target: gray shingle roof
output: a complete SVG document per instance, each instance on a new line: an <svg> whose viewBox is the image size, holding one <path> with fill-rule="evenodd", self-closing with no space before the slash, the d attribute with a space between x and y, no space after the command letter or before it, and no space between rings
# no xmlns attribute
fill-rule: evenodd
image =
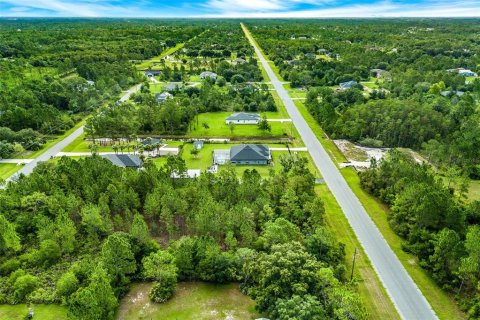
<svg viewBox="0 0 480 320"><path fill-rule="evenodd" d="M243 161L264 160L270 160L270 152L269 147L265 145L255 144L247 144L241 145L232 146L230 150L230 161Z"/></svg>
<svg viewBox="0 0 480 320"><path fill-rule="evenodd" d="M258 121L262 118L261 117L259 114L250 113L246 113L240 112L242 113L235 113L233 114L225 120L235 121L244 120L246 121L249 120L254 120Z"/></svg>
<svg viewBox="0 0 480 320"><path fill-rule="evenodd" d="M136 155L124 154L108 154L100 156L110 161L113 164L119 167L127 168L138 168L142 167L142 162L140 158Z"/></svg>
<svg viewBox="0 0 480 320"><path fill-rule="evenodd" d="M352 87L358 83L355 81L347 81L349 82L344 82L339 84L340 86L340 88L344 89L348 89Z"/></svg>

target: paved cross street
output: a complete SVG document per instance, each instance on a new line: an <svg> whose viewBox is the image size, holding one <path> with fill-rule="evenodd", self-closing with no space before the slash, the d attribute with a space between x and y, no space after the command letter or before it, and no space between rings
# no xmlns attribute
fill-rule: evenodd
<svg viewBox="0 0 480 320"><path fill-rule="evenodd" d="M436 315L426 299L404 268L358 199L349 186L332 160L302 116L280 81L275 74L252 38L246 27L242 23L242 28L253 47L279 96L285 105L286 109L329 188L332 192L342 209L384 286L402 318L410 320L422 320L437 319Z"/></svg>
<svg viewBox="0 0 480 320"><path fill-rule="evenodd" d="M38 157L34 159L30 160L30 162L26 164L12 176L6 179L6 183L2 186L0 188L4 188L9 181L16 180L14 179L22 174L27 175L33 172L35 168L40 162L47 161L54 157L77 138L82 135L84 130L84 126L81 127L72 132L72 133L51 147L43 153ZM141 88L141 84L138 84L126 91L124 95L120 99L121 103L127 101L130 96Z"/></svg>

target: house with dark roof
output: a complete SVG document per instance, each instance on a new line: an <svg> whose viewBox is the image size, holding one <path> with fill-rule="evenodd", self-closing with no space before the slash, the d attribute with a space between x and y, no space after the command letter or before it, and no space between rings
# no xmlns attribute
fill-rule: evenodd
<svg viewBox="0 0 480 320"><path fill-rule="evenodd" d="M261 118L262 117L258 114L250 113L239 112L241 113L235 113L230 116L226 119L226 124L257 124L260 122Z"/></svg>
<svg viewBox="0 0 480 320"><path fill-rule="evenodd" d="M209 78L215 80L217 78L217 74L213 72L207 71L200 73L200 77L201 79L205 79Z"/></svg>
<svg viewBox="0 0 480 320"><path fill-rule="evenodd" d="M164 93L159 93L155 94L156 101L161 104L162 103L164 102L168 99L173 99L173 95L168 92L162 92Z"/></svg>
<svg viewBox="0 0 480 320"><path fill-rule="evenodd" d="M101 155L101 157L110 161L113 165L124 168L131 168L140 169L143 165L142 161L141 160L138 155L124 154L104 154L106 155Z"/></svg>
<svg viewBox="0 0 480 320"><path fill-rule="evenodd" d="M269 147L267 145L257 144L246 144L242 145L238 145L230 147L230 163L234 164L245 165L268 165L271 159L271 155Z"/></svg>
<svg viewBox="0 0 480 320"><path fill-rule="evenodd" d="M158 76L160 75L160 71L158 70L148 70L144 71L145 76L149 77Z"/></svg>
<svg viewBox="0 0 480 320"><path fill-rule="evenodd" d="M163 140L162 139L154 138L149 138L141 141L141 144L144 146L152 145L163 144Z"/></svg>
<svg viewBox="0 0 480 320"><path fill-rule="evenodd" d="M344 82L339 84L341 90L346 90L351 88L357 85L358 84L357 82L352 80L353 81Z"/></svg>

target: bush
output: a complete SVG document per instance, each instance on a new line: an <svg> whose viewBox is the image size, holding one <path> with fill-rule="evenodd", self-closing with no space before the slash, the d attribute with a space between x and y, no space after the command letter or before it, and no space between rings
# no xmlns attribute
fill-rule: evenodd
<svg viewBox="0 0 480 320"><path fill-rule="evenodd" d="M76 291L78 290L79 286L79 282L77 278L73 272L69 270L69 272L64 273L61 277L57 282L57 295L60 297L66 298L68 297Z"/></svg>
<svg viewBox="0 0 480 320"><path fill-rule="evenodd" d="M15 258L13 258L11 259L6 261L2 264L0 266L0 275L5 276L9 275L11 273L16 270L20 268L21 264L19 260Z"/></svg>
<svg viewBox="0 0 480 320"><path fill-rule="evenodd" d="M24 300L26 296L34 290L38 285L38 278L29 274L27 274L17 278L15 282L13 287L14 289L14 297L17 302Z"/></svg>
<svg viewBox="0 0 480 320"><path fill-rule="evenodd" d="M61 256L61 249L60 247L55 241L51 240L45 240L40 243L40 249L38 252L38 259L39 259L38 263L43 263L44 266L49 266L55 263Z"/></svg>
<svg viewBox="0 0 480 320"><path fill-rule="evenodd" d="M363 146L368 147L373 147L378 148L383 147L383 141L374 139L372 138L366 138L358 142Z"/></svg>
<svg viewBox="0 0 480 320"><path fill-rule="evenodd" d="M176 280L173 278L166 278L161 281L155 282L155 283L150 292L149 296L150 300L157 303L161 303L165 302L172 296L176 286Z"/></svg>

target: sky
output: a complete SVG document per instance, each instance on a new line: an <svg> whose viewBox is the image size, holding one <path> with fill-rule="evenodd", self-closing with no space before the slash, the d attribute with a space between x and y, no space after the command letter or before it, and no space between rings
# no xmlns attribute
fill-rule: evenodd
<svg viewBox="0 0 480 320"><path fill-rule="evenodd" d="M480 0L0 0L0 16L7 17L168 17L200 17L271 18L275 17L286 18L318 18L341 17L480 17Z"/></svg>

